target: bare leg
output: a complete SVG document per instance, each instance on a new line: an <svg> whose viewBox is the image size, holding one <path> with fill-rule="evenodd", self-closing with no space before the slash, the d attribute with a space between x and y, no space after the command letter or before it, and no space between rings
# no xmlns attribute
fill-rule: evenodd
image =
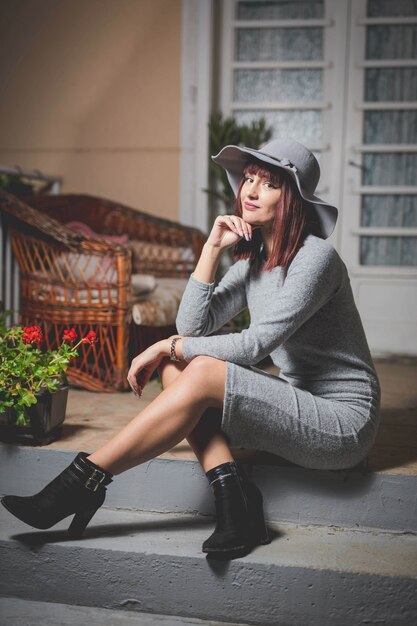
<svg viewBox="0 0 417 626"><path fill-rule="evenodd" d="M224 435L221 430L221 420L219 408L209 407L203 414L194 429L190 432L186 438L205 472L220 464L234 460L229 446ZM170 385L174 384L183 369L189 364L185 362L176 363L167 358L163 360L159 368L159 371L164 389Z"/></svg>
<svg viewBox="0 0 417 626"><path fill-rule="evenodd" d="M207 356L198 356L190 362L178 376L175 384L167 387L124 428L107 443L88 457L94 463L114 474L118 474L155 457L171 448L192 432L206 410L210 407L221 409L223 405L226 370L226 362Z"/></svg>

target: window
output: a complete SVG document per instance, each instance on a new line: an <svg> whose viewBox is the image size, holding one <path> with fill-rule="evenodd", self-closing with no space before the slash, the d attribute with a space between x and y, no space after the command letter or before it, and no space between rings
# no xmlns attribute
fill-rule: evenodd
<svg viewBox="0 0 417 626"><path fill-rule="evenodd" d="M364 71L363 84L364 99L360 107L363 113L362 146L362 169L360 215L360 264L379 266L417 266L417 189L416 185L417 155L417 2L408 0L368 0L366 18L359 22L365 29L365 60L360 64Z"/></svg>

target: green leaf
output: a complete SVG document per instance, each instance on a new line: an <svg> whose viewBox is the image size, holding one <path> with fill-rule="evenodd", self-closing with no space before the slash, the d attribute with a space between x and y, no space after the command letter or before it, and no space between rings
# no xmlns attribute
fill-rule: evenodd
<svg viewBox="0 0 417 626"><path fill-rule="evenodd" d="M37 399L33 393L24 388L20 388L22 389L19 389L19 396L20 400L19 404L29 407L37 403Z"/></svg>
<svg viewBox="0 0 417 626"><path fill-rule="evenodd" d="M30 419L26 414L23 408L19 406L15 406L14 409L16 417L16 425L21 426L25 426L30 424Z"/></svg>

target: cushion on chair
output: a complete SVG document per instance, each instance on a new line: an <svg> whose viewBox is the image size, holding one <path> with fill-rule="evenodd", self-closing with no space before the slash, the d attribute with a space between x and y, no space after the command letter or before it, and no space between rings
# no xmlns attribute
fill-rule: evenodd
<svg viewBox="0 0 417 626"><path fill-rule="evenodd" d="M113 235L103 234L97 233L91 229L88 225L82 222L76 221L70 221L65 224L65 226L74 230L84 235L103 239L109 241L111 241L122 244L127 244L129 240L128 235Z"/></svg>
<svg viewBox="0 0 417 626"><path fill-rule="evenodd" d="M156 267L162 266L162 268L166 267L168 259L173 265L176 261L180 268L185 263L194 261L194 255L193 250L189 247L176 246L176 247L165 244L160 244L152 242L134 240L130 240L129 245L132 251L132 272L137 273L143 271L143 260L146 259L146 267L150 264L154 263Z"/></svg>
<svg viewBox="0 0 417 626"><path fill-rule="evenodd" d="M188 281L188 278L165 278L159 277L157 281L157 286L151 293L135 298L132 309L132 314L133 320L137 325L152 326L161 326L174 325L182 296Z"/></svg>
<svg viewBox="0 0 417 626"><path fill-rule="evenodd" d="M70 252L66 252L57 257L56 262L62 277L73 281L88 282L91 286L95 283L115 283L117 279L117 272L116 265L112 263L110 259L97 255Z"/></svg>
<svg viewBox="0 0 417 626"><path fill-rule="evenodd" d="M149 293L155 289L157 285L156 277L148 274L132 274L131 279L132 290L132 294L134 297Z"/></svg>

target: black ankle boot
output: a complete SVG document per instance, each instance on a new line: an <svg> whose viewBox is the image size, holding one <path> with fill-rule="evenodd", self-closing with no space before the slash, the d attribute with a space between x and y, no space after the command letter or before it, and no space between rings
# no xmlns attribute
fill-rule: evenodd
<svg viewBox="0 0 417 626"><path fill-rule="evenodd" d="M42 490L33 496L23 497L8 495L4 496L1 501L5 508L22 521L38 529L48 529L69 515L75 514L68 531L72 537L80 537L91 519L97 510L104 502L106 490L105 486L112 482L112 474L104 470L87 459L88 453L80 452L69 466Z"/></svg>
<svg viewBox="0 0 417 626"><path fill-rule="evenodd" d="M263 511L263 498L261 492L254 484L250 482L243 470L236 462L227 462L209 470L206 474L212 488L215 498L217 524L214 532L203 544L203 553L220 553L246 551L257 545L269 543L270 541L265 523Z"/></svg>

